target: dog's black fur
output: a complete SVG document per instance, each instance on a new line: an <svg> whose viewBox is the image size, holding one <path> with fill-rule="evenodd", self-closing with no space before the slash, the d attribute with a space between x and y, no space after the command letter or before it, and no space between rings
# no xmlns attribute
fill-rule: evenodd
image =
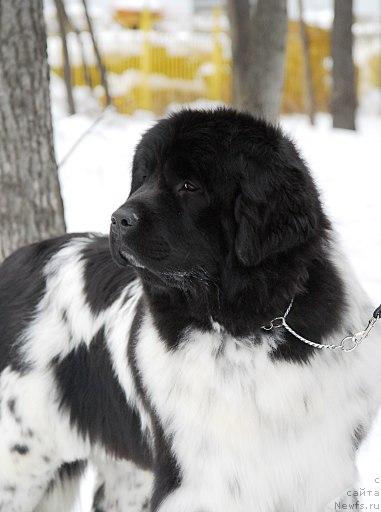
<svg viewBox="0 0 381 512"><path fill-rule="evenodd" d="M139 224L125 230L111 229L111 250L118 264L129 264L120 252L126 251L139 259L146 268L138 268L157 327L169 346L176 346L178 335L186 326L193 325L206 329L210 328L210 319L219 322L234 336L248 336L285 311L292 297L296 297L292 317L298 332L313 334L318 341L337 325L343 305L343 292L336 272L325 256L325 246L330 230L330 223L322 210L317 191L310 175L294 146L280 130L250 116L220 109L215 113L187 111L160 122L146 134L137 149L134 161L132 187L129 199L119 211L122 218L126 208L131 209L139 216ZM309 346L290 343L275 352L273 357L305 362L314 350ZM196 186L196 190L188 191L183 186L187 181Z"/></svg>

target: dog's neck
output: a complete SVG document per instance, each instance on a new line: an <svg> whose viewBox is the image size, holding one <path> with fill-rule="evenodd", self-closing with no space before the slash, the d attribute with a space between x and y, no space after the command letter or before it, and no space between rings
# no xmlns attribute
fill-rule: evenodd
<svg viewBox="0 0 381 512"><path fill-rule="evenodd" d="M149 279L142 278L147 304L165 342L172 347L176 347L185 328L197 328L203 330L213 330L217 324L234 337L255 336L262 332L261 327L266 324L273 318L283 315L292 298L295 298L293 310L290 316L293 326L306 335L320 339L337 326L337 320L343 307L343 286L340 275L329 257L327 249L317 251L315 246L312 254L300 253L281 256L252 269L235 268L227 265L219 280L214 279L212 283L194 282L192 286L162 286L158 283Z"/></svg>

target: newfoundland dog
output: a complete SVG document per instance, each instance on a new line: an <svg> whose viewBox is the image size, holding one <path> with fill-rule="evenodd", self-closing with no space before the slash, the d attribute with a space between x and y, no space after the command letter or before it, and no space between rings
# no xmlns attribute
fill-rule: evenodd
<svg viewBox="0 0 381 512"><path fill-rule="evenodd" d="M211 111L183 111L160 121L143 136L134 156L131 192L126 202L112 215L110 237L87 234L71 234L16 250L0 268L0 512L70 511L76 497L77 483L87 460L98 469L98 483L92 510L107 512L133 512L145 509L154 512L320 512L356 484L355 456L380 404L381 341L370 304L342 254L309 172L291 141L276 127L230 109Z"/></svg>

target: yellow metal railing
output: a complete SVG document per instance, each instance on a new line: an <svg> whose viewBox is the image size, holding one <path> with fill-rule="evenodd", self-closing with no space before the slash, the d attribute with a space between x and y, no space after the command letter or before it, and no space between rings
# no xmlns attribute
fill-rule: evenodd
<svg viewBox="0 0 381 512"><path fill-rule="evenodd" d="M153 29L155 15L147 8L140 11L139 30L123 30L124 35L128 36L139 48L139 52L131 52L128 43L117 45L113 48L103 47L102 34L99 39L104 63L107 72L110 91L114 106L122 113L129 114L138 109L151 110L158 114L164 113L170 103L188 103L201 99L230 102L230 62L224 51L222 40L221 8L214 11L214 26L211 34L200 34L190 38L185 42L179 41L176 34L162 33ZM87 71L91 78L91 85L99 96L100 103L104 104L104 98L101 91L99 71L94 63L87 63ZM72 83L76 86L86 86L85 74L82 63L78 61L72 64ZM62 66L52 64L52 71L62 76ZM178 49L178 43L184 47Z"/></svg>
<svg viewBox="0 0 381 512"><path fill-rule="evenodd" d="M130 114L139 109L149 110L159 114L164 114L169 105L175 103L189 103L201 99L205 99L227 103L231 103L231 77L230 44L228 36L223 29L221 8L216 8L213 13L213 27L211 33L193 33L183 40L178 34L159 32L153 28L157 15L148 9L144 9L140 12L138 30L123 29L116 34L117 44L105 44L100 33L99 39L113 103L120 113ZM304 108L304 85L302 55L298 23L289 21L286 69L282 110L286 112L302 112ZM329 74L330 32L316 27L308 27L311 44L311 60L314 90L318 110L328 109L329 93ZM94 62L89 62L87 66L91 79L91 86L99 97L99 101L104 105L105 101L100 84L99 72ZM74 85L81 86L86 85L84 69L81 61L72 60L72 80ZM52 63L52 70L63 77L63 72L61 63Z"/></svg>

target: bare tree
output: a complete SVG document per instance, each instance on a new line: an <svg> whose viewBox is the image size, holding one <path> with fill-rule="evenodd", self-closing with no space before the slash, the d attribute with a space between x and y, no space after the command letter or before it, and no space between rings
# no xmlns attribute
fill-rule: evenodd
<svg viewBox="0 0 381 512"><path fill-rule="evenodd" d="M106 103L107 106L111 105L112 102L109 90L106 71L104 66L95 35L93 26L89 11L87 4L87 0L82 0L83 5L88 28L91 37L94 50L97 61L100 74L101 82L105 93Z"/></svg>
<svg viewBox="0 0 381 512"><path fill-rule="evenodd" d="M69 114L75 114L75 105L73 96L71 68L70 58L67 43L67 22L65 8L62 0L55 0L57 18L59 25L60 34L62 46L63 61L64 75L64 81L66 89L68 108Z"/></svg>
<svg viewBox="0 0 381 512"><path fill-rule="evenodd" d="M310 50L310 41L304 17L304 5L303 0L298 0L299 12L299 22L303 56L303 61L304 81L305 87L304 91L305 95L305 105L310 121L311 125L315 125L315 116L316 112L312 70Z"/></svg>
<svg viewBox="0 0 381 512"><path fill-rule="evenodd" d="M238 108L245 109L256 115L274 122L279 114L283 86L287 28L287 0L257 0L256 8L250 9L249 0L228 0L228 10L231 28L233 57L234 87L234 103Z"/></svg>
<svg viewBox="0 0 381 512"><path fill-rule="evenodd" d="M43 14L42 0L0 0L0 31L1 35L0 56L0 260L18 247L39 239L63 233L65 226L57 169L54 153L49 93L49 74L46 50L46 35Z"/></svg>
<svg viewBox="0 0 381 512"><path fill-rule="evenodd" d="M63 16L64 16L65 23L70 30L75 33L77 40L78 46L80 51L85 83L91 88L93 87L93 83L91 75L87 62L86 54L85 49L81 35L81 31L79 29L73 21L68 14L63 0L55 0L60 3Z"/></svg>
<svg viewBox="0 0 381 512"><path fill-rule="evenodd" d="M353 0L335 0L333 29L332 34L333 81L331 108L333 119L333 127L355 130L355 118L357 103L355 77L355 69L353 57L353 36L352 32L353 18Z"/></svg>

